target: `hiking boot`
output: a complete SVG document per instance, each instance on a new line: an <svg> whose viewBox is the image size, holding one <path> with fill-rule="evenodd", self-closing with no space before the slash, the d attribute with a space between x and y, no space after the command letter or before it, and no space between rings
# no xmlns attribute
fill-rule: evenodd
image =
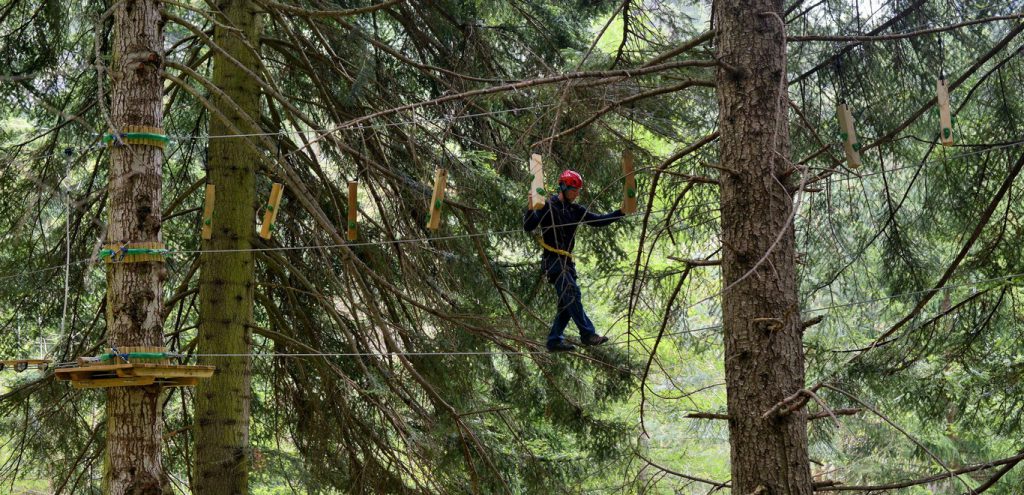
<svg viewBox="0 0 1024 495"><path fill-rule="evenodd" d="M575 345L563 341L559 341L554 343L548 343L547 348L548 352L554 353L561 352L570 352L575 350Z"/></svg>
<svg viewBox="0 0 1024 495"><path fill-rule="evenodd" d="M591 334L581 338L582 344L588 346L595 346L600 345L608 341L608 337L595 334Z"/></svg>

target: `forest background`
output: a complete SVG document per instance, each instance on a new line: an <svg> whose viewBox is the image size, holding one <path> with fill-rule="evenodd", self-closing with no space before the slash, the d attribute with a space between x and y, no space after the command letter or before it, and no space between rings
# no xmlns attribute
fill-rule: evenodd
<svg viewBox="0 0 1024 495"><path fill-rule="evenodd" d="M202 484L220 476L253 493L727 493L731 470L722 317L720 185L732 171L720 161L715 72L733 67L716 55L712 4L668 1L401 1L369 2L163 1L163 126L171 140L164 152L162 236L169 249L162 316L166 346L201 363L246 363L235 372L247 390L174 388L163 397L163 465L174 493L206 493ZM808 402L810 463L819 491L846 488L903 493L1021 493L1024 354L1021 350L1024 228L1018 178L1024 142L1022 3L1014 2L796 0L782 4L794 191L793 224L808 386L822 382ZM61 363L107 351L104 265L96 260L106 234L109 148L101 140L108 131L115 2L6 1L0 8L0 234L0 354L9 359L44 356ZM56 382L51 371L16 373L2 374L0 480L11 493L100 493L104 485L105 395ZM555 297L539 273L539 247L521 228L532 152L543 154L549 184L563 167L579 169L588 183L581 202L598 213L618 208L623 198L621 160L628 149L636 163L641 211L606 229L582 229L577 249L585 302L609 345L571 355L548 355L542 348ZM249 230L242 259L216 256L200 239L204 185L216 176L222 185L240 166L251 172L251 193L219 198ZM223 424L249 424L245 445L203 460L199 411L223 412ZM210 300L220 289L212 265L237 274L251 264L250 306L232 313ZM210 356L201 335L216 320L237 331L243 356ZM852 169L844 153L835 108L841 101L852 109L864 165ZM935 86L941 76L950 82L954 145L940 146ZM272 240L253 236L272 182L286 183ZM426 229L435 169L449 172L441 229ZM346 241L348 180L359 180L359 240ZM766 228L750 234L771 240L777 233Z"/></svg>

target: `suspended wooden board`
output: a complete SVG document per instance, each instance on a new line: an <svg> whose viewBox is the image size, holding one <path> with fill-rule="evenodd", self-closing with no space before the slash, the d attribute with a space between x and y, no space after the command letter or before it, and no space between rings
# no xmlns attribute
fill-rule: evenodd
<svg viewBox="0 0 1024 495"><path fill-rule="evenodd" d="M358 181L348 181L348 226L347 237L349 241L354 241L358 239L357 221L358 209L358 203L357 199L358 191Z"/></svg>
<svg viewBox="0 0 1024 495"><path fill-rule="evenodd" d="M0 361L0 371L1 371L9 367L13 369L17 372L21 372L26 370L30 367L34 367L37 369L43 370L47 369L49 365L52 361L48 359L17 359L13 360L4 360Z"/></svg>
<svg viewBox="0 0 1024 495"><path fill-rule="evenodd" d="M632 214L636 212L637 208L637 196L636 183L634 175L633 155L631 150L627 149L623 152L622 163L622 167L624 179L624 195L621 210L623 214Z"/></svg>
<svg viewBox="0 0 1024 495"><path fill-rule="evenodd" d="M547 198L547 193L544 188L543 177L542 155L538 154L532 154L530 160L530 173L532 177L531 185L528 196L529 209L534 210L539 210L543 208Z"/></svg>
<svg viewBox="0 0 1024 495"><path fill-rule="evenodd" d="M945 79L939 79L937 83L937 101L940 118L940 143L945 146L950 146L954 144L951 119L948 85Z"/></svg>
<svg viewBox="0 0 1024 495"><path fill-rule="evenodd" d="M201 366L148 363L122 363L118 364L104 364L58 368L54 372L57 379L63 381L71 381L74 388L106 388L156 385L166 387L195 386L199 380L211 377L215 369L215 366Z"/></svg>
<svg viewBox="0 0 1024 495"><path fill-rule="evenodd" d="M840 103L837 108L837 114L839 121L840 131L840 135L844 142L844 150L847 158L848 164L851 169L856 169L862 165L861 158L859 152L861 145L858 141L854 125L854 121L851 113L848 107L845 103Z"/></svg>
<svg viewBox="0 0 1024 495"><path fill-rule="evenodd" d="M215 184L207 184L205 191L204 211L203 213L201 235L202 239L208 240L211 239L213 230L212 227L215 199Z"/></svg>
<svg viewBox="0 0 1024 495"><path fill-rule="evenodd" d="M427 227L431 230L436 230L440 228L441 214L441 210L445 196L445 191L447 170L438 168L435 174L435 178L433 192L430 205L430 218Z"/></svg>
<svg viewBox="0 0 1024 495"><path fill-rule="evenodd" d="M265 207L265 211L261 230L259 235L264 239L270 239L272 236L272 231L275 223L283 192L283 185L279 183L273 183L269 199Z"/></svg>

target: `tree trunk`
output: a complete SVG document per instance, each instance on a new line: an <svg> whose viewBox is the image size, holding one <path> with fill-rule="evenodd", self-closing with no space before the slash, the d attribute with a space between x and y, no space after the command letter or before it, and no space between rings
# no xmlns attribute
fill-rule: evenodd
<svg viewBox="0 0 1024 495"><path fill-rule="evenodd" d="M244 250L235 252L203 253L200 277L199 353L208 354L245 354L250 352L254 281L254 256L251 251L254 227L255 165L259 158L251 143L244 138L210 139L208 154L208 182L215 186L216 197L212 225L212 239L203 242L203 250ZM217 367L216 373L197 387L195 407L196 427L196 493L207 495L247 494L251 453L249 444L251 359L247 357L216 357L203 360ZM258 46L260 25L255 4L250 0L223 0L216 2L220 15L213 40L236 60L251 68L259 67L259 54L252 48ZM218 52L214 57L213 83L232 99L243 114L239 114L234 105L218 101L218 106L237 128L246 133L259 131L249 122L258 121L260 87L232 62ZM230 127L214 116L209 127L209 135L231 135Z"/></svg>
<svg viewBox="0 0 1024 495"><path fill-rule="evenodd" d="M162 126L162 107L161 62L163 58L163 40L159 0L128 0L117 4L114 13L111 113L112 124L120 130L129 125ZM162 434L162 416L159 387L124 387L107 389L107 450L104 477L105 491L111 495L132 494L162 494L167 483L161 460ZM110 213L107 242L113 244L159 242L161 237L161 171L163 156L159 148L143 145L112 146L109 179ZM110 346L163 346L162 283L166 273L160 262L112 263L107 272L107 338Z"/></svg>
<svg viewBox="0 0 1024 495"><path fill-rule="evenodd" d="M786 48L781 0L722 0L714 4L719 59L722 63L716 74L721 152L720 164L732 172L724 172L721 178L723 309L726 355L725 359L731 451L732 491L739 495L813 494L807 451L806 409L800 408L790 414L762 417L775 405L804 388L804 358L795 273L792 189L785 52Z"/></svg>

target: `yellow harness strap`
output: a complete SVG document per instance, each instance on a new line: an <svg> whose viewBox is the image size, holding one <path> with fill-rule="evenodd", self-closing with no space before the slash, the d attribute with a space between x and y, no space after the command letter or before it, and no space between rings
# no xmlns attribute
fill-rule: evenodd
<svg viewBox="0 0 1024 495"><path fill-rule="evenodd" d="M565 256L571 259L574 257L570 252L552 247L544 242L542 235L534 235L537 241L543 249L560 255Z"/></svg>

